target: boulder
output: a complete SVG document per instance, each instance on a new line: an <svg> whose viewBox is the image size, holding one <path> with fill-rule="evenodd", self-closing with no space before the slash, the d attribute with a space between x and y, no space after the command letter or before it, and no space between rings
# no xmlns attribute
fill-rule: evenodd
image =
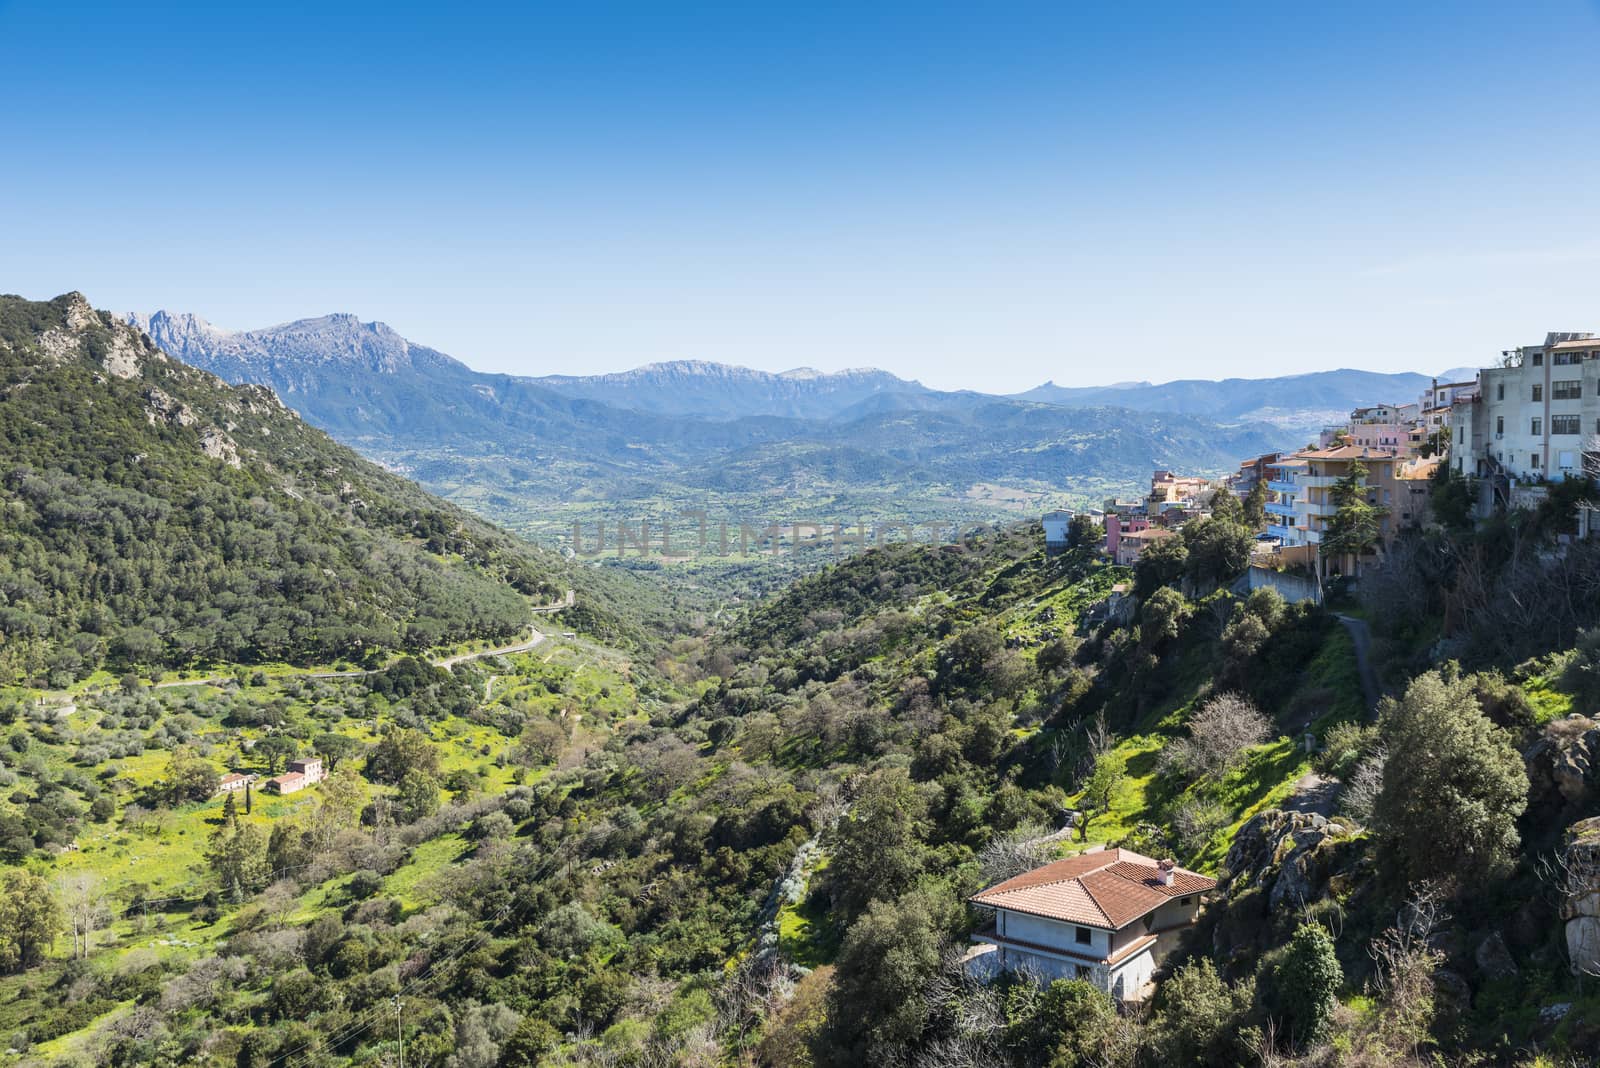
<svg viewBox="0 0 1600 1068"><path fill-rule="evenodd" d="M1482 941L1474 955L1475 962L1481 974L1488 980L1495 980L1513 977L1519 974L1519 970L1501 934L1497 930Z"/></svg>
<svg viewBox="0 0 1600 1068"><path fill-rule="evenodd" d="M1465 978L1458 972L1445 968L1439 968L1434 974L1433 978L1436 994L1441 1010L1458 1013L1469 1007L1471 1003L1471 989Z"/></svg>

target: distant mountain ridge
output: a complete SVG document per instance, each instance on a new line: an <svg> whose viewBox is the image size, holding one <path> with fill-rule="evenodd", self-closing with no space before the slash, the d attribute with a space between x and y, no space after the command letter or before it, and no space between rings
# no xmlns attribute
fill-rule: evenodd
<svg viewBox="0 0 1600 1068"><path fill-rule="evenodd" d="M696 360L669 361L606 375L527 377L480 372L436 349L410 342L388 326L339 313L240 333L220 330L195 315L165 311L125 317L169 353L233 382L267 384L313 424L446 496L545 537L598 507L623 514L642 506L698 507L711 500L728 509L820 509L818 518L897 513L911 499L938 510L990 498L994 485L1040 493L1101 495L1145 481L1154 466L1220 475L1243 457L1305 443L1307 432L1358 402L1414 399L1428 378L1341 371L1258 382L1137 384L1079 390L1047 386L1017 397L934 389L875 368L826 373L807 368L775 373Z"/></svg>
<svg viewBox="0 0 1600 1068"><path fill-rule="evenodd" d="M698 360L684 360L648 364L629 371L589 376L543 376L529 381L571 396L601 401L616 406L661 414L729 418L764 415L809 419L830 419L874 396L890 393L911 395L934 392L914 381L908 381L873 367L828 373L806 367L778 373Z"/></svg>
<svg viewBox="0 0 1600 1068"><path fill-rule="evenodd" d="M1436 377L1416 373L1382 373L1350 368L1258 379L1180 380L1158 384L1143 382L1094 387L1061 387L1052 381L1013 396L1018 399L1075 407L1108 405L1142 411L1175 411L1222 420L1257 418L1280 423L1295 420L1295 413L1303 413L1302 426L1319 421L1311 413L1346 411L1365 405L1415 402ZM1477 370L1470 368L1452 368L1436 378L1440 382L1470 380Z"/></svg>

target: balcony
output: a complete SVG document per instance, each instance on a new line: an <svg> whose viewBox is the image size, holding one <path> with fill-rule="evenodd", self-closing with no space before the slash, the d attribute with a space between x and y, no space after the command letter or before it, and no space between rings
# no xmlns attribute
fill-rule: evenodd
<svg viewBox="0 0 1600 1068"><path fill-rule="evenodd" d="M1268 502L1265 506L1265 511L1270 514L1284 517L1292 519L1296 514L1296 507L1294 503L1290 502Z"/></svg>
<svg viewBox="0 0 1600 1068"><path fill-rule="evenodd" d="M1287 544L1295 542L1303 532L1291 525L1270 524L1265 528L1268 534L1278 538Z"/></svg>
<svg viewBox="0 0 1600 1068"><path fill-rule="evenodd" d="M1267 484L1268 489L1275 492L1285 494L1295 494L1299 488L1296 482L1292 481L1287 481L1269 480Z"/></svg>

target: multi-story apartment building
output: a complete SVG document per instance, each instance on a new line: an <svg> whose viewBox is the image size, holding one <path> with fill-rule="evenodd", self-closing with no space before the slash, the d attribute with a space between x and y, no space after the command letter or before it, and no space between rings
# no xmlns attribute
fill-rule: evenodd
<svg viewBox="0 0 1600 1068"><path fill-rule="evenodd" d="M1421 525L1426 519L1432 476L1438 460L1419 460L1392 449L1379 449L1358 445L1342 445L1327 449L1309 450L1291 455L1271 465L1268 533L1278 537L1283 547L1320 546L1327 525L1338 510L1331 495L1334 487L1358 461L1366 468L1366 502L1384 510L1379 522L1379 542L1382 547L1390 546L1402 530Z"/></svg>
<svg viewBox="0 0 1600 1068"><path fill-rule="evenodd" d="M1420 400L1421 416L1420 421L1424 438L1431 438L1442 443L1442 439L1447 436L1441 433L1450 427L1452 409L1455 404L1476 396L1478 391L1478 381L1439 383L1436 378L1429 389L1422 394Z"/></svg>
<svg viewBox="0 0 1600 1068"><path fill-rule="evenodd" d="M1228 488L1242 499L1249 496L1257 484L1269 480L1269 466L1281 459L1282 453L1271 452L1241 462L1237 473L1228 477Z"/></svg>
<svg viewBox="0 0 1600 1068"><path fill-rule="evenodd" d="M1170 471L1157 469L1153 474L1150 491L1146 498L1146 512L1153 517L1170 508L1192 505L1211 485L1211 481L1203 477L1179 476Z"/></svg>
<svg viewBox="0 0 1600 1068"><path fill-rule="evenodd" d="M1600 430L1600 338L1591 333L1550 333L1542 345L1526 346L1506 353L1504 365L1480 371L1478 397L1457 402L1451 412L1452 439L1465 445L1452 450L1451 467L1458 474L1524 482L1579 477L1585 473L1585 454L1594 455Z"/></svg>
<svg viewBox="0 0 1600 1068"><path fill-rule="evenodd" d="M1317 447L1324 449L1347 444L1378 450L1388 450L1415 456L1421 449L1427 437L1421 417L1419 404L1377 405L1353 409L1347 423L1323 427Z"/></svg>

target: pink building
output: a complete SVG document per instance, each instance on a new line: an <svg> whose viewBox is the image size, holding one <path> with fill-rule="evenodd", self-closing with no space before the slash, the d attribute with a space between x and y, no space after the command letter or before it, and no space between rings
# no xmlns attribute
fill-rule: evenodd
<svg viewBox="0 0 1600 1068"><path fill-rule="evenodd" d="M1146 548L1158 541L1176 536L1176 530L1159 527L1148 527L1126 533L1120 538L1117 550L1113 555L1114 563L1123 566L1133 566Z"/></svg>
<svg viewBox="0 0 1600 1068"><path fill-rule="evenodd" d="M1148 516L1143 514L1119 514L1108 512L1105 517L1106 547L1107 556L1118 562L1123 540L1127 535L1147 531L1151 525Z"/></svg>

